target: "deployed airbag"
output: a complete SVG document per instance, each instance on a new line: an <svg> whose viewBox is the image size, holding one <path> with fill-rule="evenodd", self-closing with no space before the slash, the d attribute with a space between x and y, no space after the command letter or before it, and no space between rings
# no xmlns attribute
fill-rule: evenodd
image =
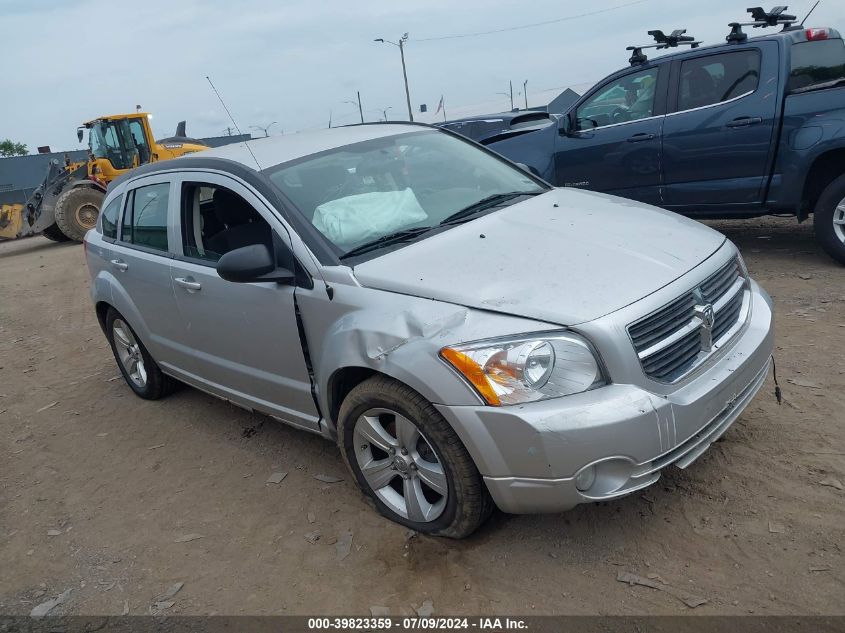
<svg viewBox="0 0 845 633"><path fill-rule="evenodd" d="M407 188L402 191L389 191L358 194L326 202L316 208L313 218L313 225L337 246L346 247L369 241L411 226L428 218L411 189Z"/></svg>

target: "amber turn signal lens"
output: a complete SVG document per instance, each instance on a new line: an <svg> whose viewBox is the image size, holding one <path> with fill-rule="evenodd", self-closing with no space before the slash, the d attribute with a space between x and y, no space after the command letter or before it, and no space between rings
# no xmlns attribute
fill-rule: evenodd
<svg viewBox="0 0 845 633"><path fill-rule="evenodd" d="M482 369L475 361L465 354L451 348L443 348L440 352L441 357L451 364L454 368L470 382L489 405L494 406L500 406L501 402Z"/></svg>

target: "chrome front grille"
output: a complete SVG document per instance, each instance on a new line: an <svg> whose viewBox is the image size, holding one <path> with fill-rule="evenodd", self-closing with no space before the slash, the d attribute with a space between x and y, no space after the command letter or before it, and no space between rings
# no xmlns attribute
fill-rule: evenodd
<svg viewBox="0 0 845 633"><path fill-rule="evenodd" d="M650 315L630 325L628 331L645 373L649 377L660 382L671 383L680 379L705 360L736 333L748 313L748 283L736 257L698 286Z"/></svg>

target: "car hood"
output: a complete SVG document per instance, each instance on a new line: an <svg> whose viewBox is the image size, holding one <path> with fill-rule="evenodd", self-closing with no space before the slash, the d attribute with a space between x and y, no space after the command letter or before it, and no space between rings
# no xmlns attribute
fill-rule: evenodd
<svg viewBox="0 0 845 633"><path fill-rule="evenodd" d="M366 287L412 295L564 325L574 325L604 316L651 294L691 270L713 254L727 240L722 234L674 213L613 196L570 189L556 189L354 266L355 277Z"/></svg>

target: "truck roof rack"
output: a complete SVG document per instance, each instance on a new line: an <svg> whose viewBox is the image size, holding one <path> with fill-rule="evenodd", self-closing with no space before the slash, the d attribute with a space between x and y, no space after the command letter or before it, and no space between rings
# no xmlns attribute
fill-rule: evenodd
<svg viewBox="0 0 845 633"><path fill-rule="evenodd" d="M677 29L667 35L661 30L652 30L647 32L655 39L655 44L629 46L625 49L633 52L628 62L633 66L639 65L644 63L648 60L647 56L643 53L643 49L652 48L659 50L689 45L692 48L697 48L701 43L701 41L696 41L694 37L685 35L687 29Z"/></svg>
<svg viewBox="0 0 845 633"><path fill-rule="evenodd" d="M734 22L729 24L731 31L726 38L726 41L738 43L746 41L748 36L742 31L742 26L751 26L754 28L764 28L783 25L784 30L788 30L797 20L796 16L784 13L789 7L784 5L782 6L775 6L771 11L767 12L761 7L756 7L748 8L747 12L751 14L752 22Z"/></svg>

